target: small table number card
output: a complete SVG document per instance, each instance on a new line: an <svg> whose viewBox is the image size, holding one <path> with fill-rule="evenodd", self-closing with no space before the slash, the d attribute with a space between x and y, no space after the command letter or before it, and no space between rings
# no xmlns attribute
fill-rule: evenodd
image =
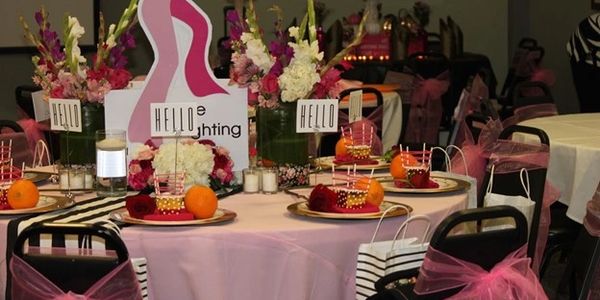
<svg viewBox="0 0 600 300"><path fill-rule="evenodd" d="M150 120L151 136L156 137L194 136L197 132L198 124L197 103L193 102L183 102L179 103L151 103L150 110L151 115Z"/></svg>
<svg viewBox="0 0 600 300"><path fill-rule="evenodd" d="M49 107L51 126L51 130L77 132L82 132L80 99L57 99L51 98L49 101Z"/></svg>
<svg viewBox="0 0 600 300"><path fill-rule="evenodd" d="M352 122L360 121L362 118L362 98L363 94L362 90L358 90L350 93L349 100L349 123L354 123Z"/></svg>
<svg viewBox="0 0 600 300"><path fill-rule="evenodd" d="M337 132L338 128L338 99L314 99L308 100L297 100L296 131L300 133L333 132Z"/></svg>

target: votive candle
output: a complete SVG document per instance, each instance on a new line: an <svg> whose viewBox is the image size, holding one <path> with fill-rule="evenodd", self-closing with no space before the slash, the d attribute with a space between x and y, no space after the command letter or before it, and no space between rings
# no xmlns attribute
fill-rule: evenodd
<svg viewBox="0 0 600 300"><path fill-rule="evenodd" d="M268 194L277 193L278 191L278 181L277 170L273 168L266 168L262 170L262 192Z"/></svg>
<svg viewBox="0 0 600 300"><path fill-rule="evenodd" d="M259 176L255 169L244 169L243 172L243 189L245 193L255 193L259 191Z"/></svg>

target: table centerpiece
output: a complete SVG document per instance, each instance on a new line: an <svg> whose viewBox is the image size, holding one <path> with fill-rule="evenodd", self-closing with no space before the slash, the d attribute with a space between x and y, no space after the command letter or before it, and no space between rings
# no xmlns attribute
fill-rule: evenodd
<svg viewBox="0 0 600 300"><path fill-rule="evenodd" d="M287 186L308 184L308 135L296 133L296 101L300 99L313 99L336 98L342 88L337 84L343 71L351 67L343 58L353 47L359 44L363 35L364 19L354 40L344 49L328 62L323 61L323 52L319 51L316 22L315 6L313 0L307 0L307 11L300 25L284 30L282 12L276 5L270 10L276 13L275 39L267 45L262 36L263 30L259 25L252 0L248 2L247 19L243 20L235 9L229 12L227 19L230 24L230 44L233 51L230 73L230 83L249 88L249 105L256 106L258 162L264 166L271 166L275 165L279 167L279 186Z"/></svg>
<svg viewBox="0 0 600 300"><path fill-rule="evenodd" d="M128 61L124 54L125 50L135 47L135 42L130 31L137 8L137 0L130 0L129 5L124 11L117 24L110 24L107 31L103 16L99 15L98 43L96 52L88 59L83 56L79 44L79 39L85 34L85 30L80 24L77 18L68 15L64 18L62 42L57 32L53 29L48 21L48 12L42 7L40 11L35 13L35 20L39 28L35 34L21 15L20 19L26 37L40 53L32 57L34 68L33 82L43 90L45 101L51 98L70 99L76 99L81 101L81 116L82 132L66 132L60 135L60 156L62 164L95 164L95 131L104 128L104 97L111 89L124 89L132 78L131 74L125 67Z"/></svg>

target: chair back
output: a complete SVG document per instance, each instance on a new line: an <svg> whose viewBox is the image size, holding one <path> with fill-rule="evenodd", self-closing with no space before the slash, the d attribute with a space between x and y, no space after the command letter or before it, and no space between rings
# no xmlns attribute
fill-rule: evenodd
<svg viewBox="0 0 600 300"><path fill-rule="evenodd" d="M70 291L80 294L84 293L99 280L121 264L129 260L128 252L125 245L115 232L99 225L93 224L80 224L38 223L27 228L20 233L15 242L14 255L20 258L65 292ZM24 247L27 240L31 238L36 239L41 234L48 234L57 235L74 234L80 237L89 236L101 238L105 241L107 250L112 250L116 251L116 256L78 255L65 250L65 248L52 248L52 252L48 254L41 251L37 253L30 251L24 253Z"/></svg>
<svg viewBox="0 0 600 300"><path fill-rule="evenodd" d="M464 117L466 118L465 119L465 123L470 132L471 132L474 142L477 143L478 138L481 132L481 130L487 123L489 119L489 117L479 112L474 112Z"/></svg>
<svg viewBox="0 0 600 300"><path fill-rule="evenodd" d="M538 81L524 81L517 84L514 89L513 96L513 108L517 108L532 105L548 103L555 103L549 88L545 83Z"/></svg>
<svg viewBox="0 0 600 300"><path fill-rule="evenodd" d="M528 256L534 259L541 212L542 208L546 181L547 165L547 161L539 163L531 162L530 166L526 162L520 161L516 158L513 160L510 153L500 152L496 152L491 155L499 158L497 164L490 160L490 164L494 164L496 170L504 169L509 171L495 173L492 191L494 193L517 196L519 195L527 197L526 192L522 189L520 168L522 164L528 171L530 191L529 192L530 199L535 202L531 225L527 252ZM549 145L549 139L547 135L543 130L536 128L518 125L514 125L504 129L499 136L499 140L509 140L513 133L521 133L533 135L538 137L540 145L546 145L539 148L535 148L532 144L530 150L523 150L520 154L532 151L528 154L536 155L536 151L548 151ZM491 176L489 167L483 179L483 187L487 186ZM484 202L485 193L481 193L478 197L478 207L482 207Z"/></svg>
<svg viewBox="0 0 600 300"><path fill-rule="evenodd" d="M435 52L417 52L409 56L407 60L406 65L411 71L419 75L425 79L433 78L438 76L441 73L449 69L449 60L444 54Z"/></svg>
<svg viewBox="0 0 600 300"><path fill-rule="evenodd" d="M30 118L34 118L35 116L33 102L31 94L41 89L39 87L31 85L20 85L15 88L15 96L16 102L19 108L23 110Z"/></svg>

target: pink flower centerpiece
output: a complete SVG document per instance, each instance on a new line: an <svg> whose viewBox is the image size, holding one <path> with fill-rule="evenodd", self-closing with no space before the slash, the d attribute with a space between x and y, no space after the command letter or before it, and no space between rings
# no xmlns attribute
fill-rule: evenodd
<svg viewBox="0 0 600 300"><path fill-rule="evenodd" d="M150 139L135 150L129 165L128 185L135 190L142 190L153 185L154 179L154 174L173 173L177 171L185 173L185 185L190 186L194 184L200 184L209 186L216 191L231 187L234 180L233 168L234 164L227 149L216 145L212 140L203 140L197 141L190 139L179 141L176 148L175 143L163 144L160 148L155 146Z"/></svg>
<svg viewBox="0 0 600 300"><path fill-rule="evenodd" d="M35 67L33 79L34 83L42 88L45 98L53 98L78 99L85 103L93 103L102 104L106 93L113 89L123 89L127 86L132 77L131 73L125 69L128 60L124 54L125 50L135 47L135 42L130 30L137 8L137 0L130 0L129 6L125 10L117 24L112 24L106 29L102 14L100 14L100 26L98 30L98 38L97 51L91 58L91 65L87 65L88 60L82 55L78 40L85 34L85 30L79 23L77 17L65 16L62 41L59 38L57 32L52 29L48 19L48 12L43 8L35 14L35 20L39 27L37 34L33 33L23 17L19 18L25 31L25 36L39 50L39 55L33 56L32 61Z"/></svg>

